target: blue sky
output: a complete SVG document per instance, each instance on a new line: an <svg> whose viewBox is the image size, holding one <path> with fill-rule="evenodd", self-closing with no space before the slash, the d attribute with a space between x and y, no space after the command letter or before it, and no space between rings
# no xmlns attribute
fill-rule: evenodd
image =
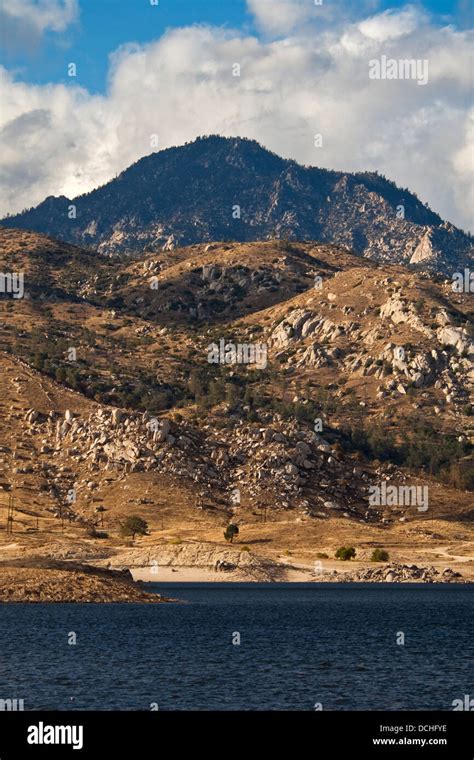
<svg viewBox="0 0 474 760"><path fill-rule="evenodd" d="M238 29L261 37L261 31L249 11L245 0L159 0L159 6L151 6L149 0L79 0L80 16L62 36L48 29L42 38L26 49L22 46L2 45L0 49L0 63L15 73L17 79L33 83L68 82L66 74L68 62L74 61L77 67L77 83L87 88L91 92L102 92L106 90L109 65L109 55L123 44L134 42L144 44L160 38L167 29L195 24L208 24ZM427 0L423 3L413 3L433 14L433 21L440 25L450 23L463 28L469 21L469 0L462 2L455 0ZM375 12L401 7L407 3L388 0L374 1L372 5ZM353 0L353 15L361 4ZM301 4L311 4L311 0L300 0ZM0 0L0 10L5 1ZM326 0L327 6L332 0Z"/></svg>
<svg viewBox="0 0 474 760"><path fill-rule="evenodd" d="M427 0L423 3L382 0L309 0L160 0L157 7L148 0L0 0L0 144L0 217L40 203L46 196L63 194L71 198L107 182L144 155L212 133L252 138L283 157L305 164L343 171L378 171L412 191L446 219L465 229L473 229L474 188L473 169L474 149L472 55L472 0ZM393 81L369 76L370 67L383 57L426 64L426 82L399 76ZM76 65L76 76L67 76L70 62Z"/></svg>
<svg viewBox="0 0 474 760"><path fill-rule="evenodd" d="M251 19L247 12L245 0L159 0L159 6L151 6L148 0L80 0L80 17L69 29L65 37L49 31L34 49L1 50L0 63L16 70L19 78L36 83L67 81L65 74L69 62L74 61L77 66L80 83L91 91L104 91L107 85L108 55L122 45L129 42L146 43L159 38L167 28L201 23L243 28L250 27Z"/></svg>

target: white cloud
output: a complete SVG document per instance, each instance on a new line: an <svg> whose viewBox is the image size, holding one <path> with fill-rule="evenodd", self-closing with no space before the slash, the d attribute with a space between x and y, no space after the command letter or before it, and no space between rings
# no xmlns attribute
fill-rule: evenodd
<svg viewBox="0 0 474 760"><path fill-rule="evenodd" d="M0 193L4 200L0 213L17 211L37 203L50 194L76 195L108 180L138 158L151 152L150 135L159 134L159 148L181 144L199 135L213 133L251 137L276 152L308 164L349 171L378 170L401 185L409 187L446 218L463 227L471 227L472 169L468 161L474 149L474 128L469 107L469 32L433 26L429 19L409 8L391 14L388 22L386 13L308 34L308 29L280 39L262 39L237 32L201 26L172 30L151 45L126 45L111 55L108 92L103 96L93 95L75 85L36 86L15 82L9 73L0 69L0 95L3 105L0 117L0 137L5 147L0 156ZM429 84L422 87L414 81L368 79L368 60L381 55L402 58L416 57L429 59ZM314 134L323 134L323 148L314 147ZM241 77L232 76L233 63L241 64Z"/></svg>
<svg viewBox="0 0 474 760"><path fill-rule="evenodd" d="M359 23L358 28L363 35L371 39L381 42L388 40L396 39L411 33L418 28L424 16L420 11L412 6L409 6L401 11L389 10L371 17Z"/></svg>
<svg viewBox="0 0 474 760"><path fill-rule="evenodd" d="M3 15L8 16L13 19L20 20L35 27L39 32L43 32L48 29L57 32L63 32L71 23L77 19L79 11L78 4L78 0L2 0L2 4L1 11Z"/></svg>
<svg viewBox="0 0 474 760"><path fill-rule="evenodd" d="M32 57L38 53L44 35L49 32L58 33L63 33L79 16L78 0L1 0L0 9L0 45L7 56L19 52Z"/></svg>
<svg viewBox="0 0 474 760"><path fill-rule="evenodd" d="M305 23L313 19L317 11L321 6L316 6L313 0L247 0L247 5L261 31L273 35L288 34Z"/></svg>
<svg viewBox="0 0 474 760"><path fill-rule="evenodd" d="M320 31L329 25L339 24L340 25L359 18L364 18L370 13L376 10L380 0L324 0L268 0L247 0L247 6L255 21L257 28L268 37L278 38L297 33L301 35L309 35L314 33L315 29Z"/></svg>

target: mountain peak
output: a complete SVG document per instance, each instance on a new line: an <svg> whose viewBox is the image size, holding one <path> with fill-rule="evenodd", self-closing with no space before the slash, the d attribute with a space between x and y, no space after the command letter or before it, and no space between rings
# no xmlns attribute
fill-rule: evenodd
<svg viewBox="0 0 474 760"><path fill-rule="evenodd" d="M424 268L451 273L472 262L471 238L440 218L407 189L398 188L393 182L374 172L354 174L304 166L273 153L254 140L237 136L207 135L178 147L171 147L143 157L105 185L74 199L75 217L71 219L68 210L70 202L67 198L50 196L35 208L7 219L8 226L33 230L108 254L158 249L218 240L250 241L283 238L335 243L374 260L395 263L416 263ZM432 231L430 246L420 247L428 231Z"/></svg>

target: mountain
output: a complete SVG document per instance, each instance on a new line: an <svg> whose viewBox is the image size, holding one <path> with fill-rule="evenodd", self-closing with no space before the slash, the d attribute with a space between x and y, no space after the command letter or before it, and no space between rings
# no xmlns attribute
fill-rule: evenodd
<svg viewBox="0 0 474 760"><path fill-rule="evenodd" d="M285 160L248 139L209 136L179 147L167 149L144 157L104 186L74 199L49 196L37 207L2 220L9 227L33 230L106 254L165 249L219 240L248 241L276 239L311 240L343 246L357 254L380 262L412 264L423 270L436 270L450 276L472 264L472 238L433 212L413 194L376 173L347 173L302 166L291 160ZM71 204L75 206L76 218L68 218Z"/></svg>

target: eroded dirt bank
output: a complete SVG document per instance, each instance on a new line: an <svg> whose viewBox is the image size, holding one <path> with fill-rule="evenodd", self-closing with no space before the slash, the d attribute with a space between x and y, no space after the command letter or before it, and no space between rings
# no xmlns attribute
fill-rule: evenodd
<svg viewBox="0 0 474 760"><path fill-rule="evenodd" d="M0 565L0 602L30 602L43 603L54 602L93 603L128 602L155 603L169 600L159 595L145 592L133 579L130 573L110 570L56 561L45 562L44 560L32 558L23 564L14 562Z"/></svg>

